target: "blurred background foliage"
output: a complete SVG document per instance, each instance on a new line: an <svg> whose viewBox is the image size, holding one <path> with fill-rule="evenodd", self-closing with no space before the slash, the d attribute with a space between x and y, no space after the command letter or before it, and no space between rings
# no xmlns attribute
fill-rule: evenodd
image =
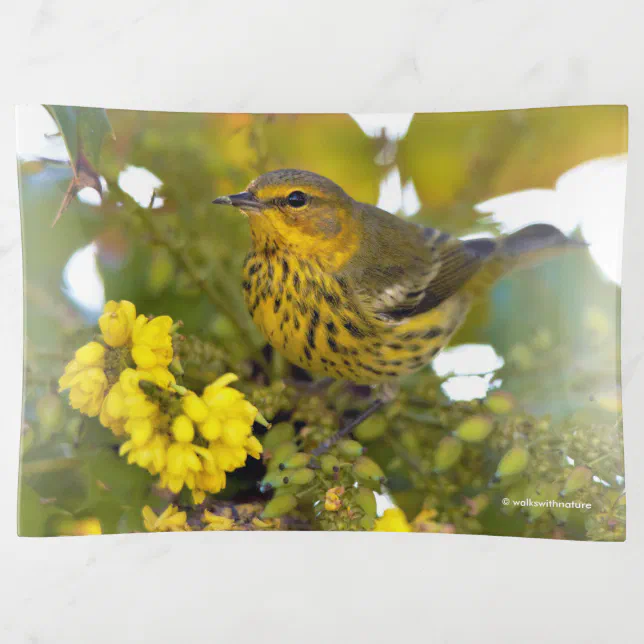
<svg viewBox="0 0 644 644"><path fill-rule="evenodd" d="M246 313L241 294L241 264L250 244L247 222L234 211L210 204L215 196L241 191L259 173L282 167L302 168L328 176L358 200L377 204L384 179L396 168L404 185L412 185L420 203L414 213L395 213L460 236L500 232L499 222L475 206L490 198L530 188L552 188L561 174L587 160L626 153L626 110L620 107L582 107L494 112L414 115L402 139L383 131L367 134L350 115L270 115L168 113L47 106L65 142L70 161L19 156L25 273L25 384L20 503L20 534L29 536L141 531L143 505L161 509L174 499L158 489L152 476L118 457L118 440L95 420L77 415L57 392L57 379L76 348L93 337L100 308L76 296L68 272L71 258L84 248L95 261L105 292L98 299L133 301L140 312L183 320L183 333L193 342L183 357L187 378L206 379L231 368L241 375L244 389L270 421L290 423L303 450L317 433L331 432L368 402L368 394L300 399L286 385L306 375L287 370L270 354ZM619 540L624 538L624 480L619 381L619 286L606 278L589 253L580 251L504 279L478 304L451 345L490 345L502 360L486 377L490 393L500 387L512 402L500 412L481 400L459 401L443 386L452 373L438 375L429 368L404 380L401 398L382 416L386 432L363 438L371 458L382 468L388 482L376 491L403 509L410 521L422 511L432 516L432 530L494 534ZM501 496L559 495L576 466L590 467L594 478L574 492L574 498L592 503L594 509L586 514L503 510ZM484 415L495 428L483 441L465 442L454 463L444 469L434 464L440 445L467 417ZM257 491L264 467L256 464L236 472L223 492L206 502L215 508L219 500L264 504L271 494ZM332 512L314 510L325 490L320 487L299 511L308 527L329 529L353 526ZM504 454L517 445L530 455L529 464L503 482L493 480ZM133 176L141 189L129 189Z"/></svg>

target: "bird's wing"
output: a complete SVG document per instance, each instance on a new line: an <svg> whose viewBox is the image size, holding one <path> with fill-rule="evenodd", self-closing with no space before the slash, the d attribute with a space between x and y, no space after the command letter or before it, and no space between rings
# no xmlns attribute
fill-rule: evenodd
<svg viewBox="0 0 644 644"><path fill-rule="evenodd" d="M365 228L361 250L347 268L348 276L363 306L384 320L397 321L431 310L457 291L477 272L484 261L496 247L496 242L490 239L479 239L464 241L431 228L422 228L371 206L366 209Z"/></svg>

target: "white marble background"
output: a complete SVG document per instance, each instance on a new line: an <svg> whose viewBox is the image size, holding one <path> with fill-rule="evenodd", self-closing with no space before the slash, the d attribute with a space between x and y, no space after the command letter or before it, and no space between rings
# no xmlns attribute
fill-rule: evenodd
<svg viewBox="0 0 644 644"><path fill-rule="evenodd" d="M644 234L644 75L644 11L640 0L429 0L292 2L113 0L102 3L22 0L0 6L0 76L4 90L0 103L0 306L1 491L0 641L10 644L170 642L385 642L395 640L442 642L642 642L641 598L644 545L643 441L640 420L644 411L644 292L641 281ZM15 159L13 104L40 102L170 110L412 112L625 102L630 108L630 139L624 257L623 359L627 460L628 538L625 544L594 544L444 535L231 534L143 535L32 540L17 538L15 517L21 392L21 251Z"/></svg>

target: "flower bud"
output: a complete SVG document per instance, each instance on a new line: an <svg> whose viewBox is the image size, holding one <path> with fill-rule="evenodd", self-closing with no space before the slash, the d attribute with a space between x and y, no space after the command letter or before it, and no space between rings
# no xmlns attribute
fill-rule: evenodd
<svg viewBox="0 0 644 644"><path fill-rule="evenodd" d="M269 429L263 439L264 449L272 451L280 444L293 439L295 435L295 431L292 424L283 422L275 425Z"/></svg>
<svg viewBox="0 0 644 644"><path fill-rule="evenodd" d="M440 441L434 453L434 472L441 472L446 471L458 462L462 453L463 445L459 439L453 436L445 436Z"/></svg>
<svg viewBox="0 0 644 644"><path fill-rule="evenodd" d="M278 445L272 450L271 455L270 466L275 468L298 452L298 446L292 440Z"/></svg>
<svg viewBox="0 0 644 644"><path fill-rule="evenodd" d="M382 483L385 479L384 472L376 462L366 456L360 456L355 462L352 469L354 475L358 481L365 483Z"/></svg>
<svg viewBox="0 0 644 644"><path fill-rule="evenodd" d="M89 342L78 349L75 354L75 358L78 363L83 366L102 366L103 364L105 353L105 347L97 342Z"/></svg>
<svg viewBox="0 0 644 644"><path fill-rule="evenodd" d="M199 430L202 436L207 440L212 441L220 438L222 431L222 424L220 420L213 416L209 416L205 421L199 425Z"/></svg>
<svg viewBox="0 0 644 644"><path fill-rule="evenodd" d="M182 405L184 413L193 421L197 423L201 423L205 421L209 414L209 409L203 400L195 394L191 392L182 398Z"/></svg>
<svg viewBox="0 0 644 644"><path fill-rule="evenodd" d="M331 476L336 473L340 471L340 462L334 455L328 454L323 454L320 458L320 465L322 470L325 475Z"/></svg>
<svg viewBox="0 0 644 644"><path fill-rule="evenodd" d="M112 347L120 347L126 345L130 340L136 316L136 310L134 304L128 301L124 300L118 303L114 301L108 301L104 308L104 312L99 319L99 326L105 342Z"/></svg>
<svg viewBox="0 0 644 644"><path fill-rule="evenodd" d="M273 498L272 500L268 502L261 514L261 519L274 518L279 517L293 510L297 505L297 499L294 495L290 494Z"/></svg>
<svg viewBox="0 0 644 644"><path fill-rule="evenodd" d="M173 420L172 429L173 435L177 441L187 443L192 441L194 437L194 427L192 422L189 417L183 414Z"/></svg>
<svg viewBox="0 0 644 644"><path fill-rule="evenodd" d="M385 432L387 428L387 422L386 417L382 414L377 414L368 418L359 425L353 432L353 433L357 440L366 442L375 440L381 437Z"/></svg>
<svg viewBox="0 0 644 644"><path fill-rule="evenodd" d="M581 489L589 485L592 480L593 475L591 470L585 466L577 466L572 471L568 477L563 488L560 492L560 496L565 497L566 495Z"/></svg>
<svg viewBox="0 0 644 644"><path fill-rule="evenodd" d="M297 452L285 459L280 462L280 469L295 469L305 467L308 465L311 459L311 455L307 453L301 452Z"/></svg>
<svg viewBox="0 0 644 644"><path fill-rule="evenodd" d="M273 489L277 489L290 483L290 478L283 472L275 470L267 472L259 485L259 489L261 493L265 493Z"/></svg>
<svg viewBox="0 0 644 644"><path fill-rule="evenodd" d="M529 460L529 452L523 447L514 447L505 453L498 465L494 479L497 481L505 477L508 477L519 474L525 470Z"/></svg>
<svg viewBox="0 0 644 644"><path fill-rule="evenodd" d="M338 442L338 448L341 454L345 456L350 459L355 458L363 454L364 450L363 446L357 441L348 439L345 439Z"/></svg>
<svg viewBox="0 0 644 644"><path fill-rule="evenodd" d="M463 441L475 443L485 440L494 428L494 423L491 418L481 415L476 415L468 418L461 422L454 432L454 435Z"/></svg>
<svg viewBox="0 0 644 644"><path fill-rule="evenodd" d="M310 469L306 468L302 468L291 471L288 470L283 473L288 480L288 484L293 485L300 485L298 486L306 485L314 479L315 475L314 471Z"/></svg>
<svg viewBox="0 0 644 644"><path fill-rule="evenodd" d="M485 399L484 404L489 410L495 414L500 415L507 414L515 408L516 402L514 398L510 393L498 390L489 394L487 398Z"/></svg>

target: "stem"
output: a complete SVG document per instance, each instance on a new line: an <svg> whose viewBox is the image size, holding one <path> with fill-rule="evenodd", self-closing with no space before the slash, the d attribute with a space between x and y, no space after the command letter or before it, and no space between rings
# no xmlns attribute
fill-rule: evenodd
<svg viewBox="0 0 644 644"><path fill-rule="evenodd" d="M222 298L209 282L200 275L198 268L188 254L173 240L161 232L155 224L146 209L137 206L135 211L149 231L154 242L166 248L177 262L215 307L228 317L234 325L242 339L253 352L254 359L268 372L268 363L256 346L247 319L239 319L233 308L230 307L226 298Z"/></svg>
<svg viewBox="0 0 644 644"><path fill-rule="evenodd" d="M363 422L384 405L386 404L386 401L382 399L376 399L364 412L337 432L330 438L321 443L320 446L313 450L311 453L315 458L327 452L340 440L350 433L355 428Z"/></svg>

